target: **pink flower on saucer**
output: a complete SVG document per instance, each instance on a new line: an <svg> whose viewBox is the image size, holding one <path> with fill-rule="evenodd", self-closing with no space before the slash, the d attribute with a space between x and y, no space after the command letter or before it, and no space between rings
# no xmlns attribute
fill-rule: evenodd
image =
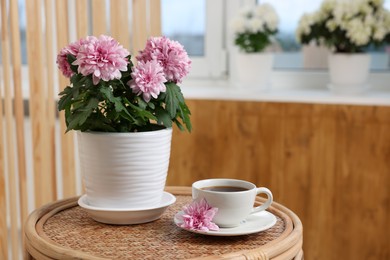
<svg viewBox="0 0 390 260"><path fill-rule="evenodd" d="M193 230L208 231L210 230L215 231L219 230L219 228L216 224L212 222L213 217L214 217L219 208L211 207L204 198L199 201L194 201L190 204L183 207L183 214L181 215L182 221L181 227L187 229Z"/></svg>

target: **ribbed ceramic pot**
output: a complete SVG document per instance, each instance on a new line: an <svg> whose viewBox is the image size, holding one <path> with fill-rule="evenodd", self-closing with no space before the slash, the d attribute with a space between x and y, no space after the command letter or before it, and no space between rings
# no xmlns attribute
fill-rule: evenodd
<svg viewBox="0 0 390 260"><path fill-rule="evenodd" d="M172 128L168 128L160 130L147 132L127 133L79 132L77 134L81 172L85 187L88 203L92 206L106 208L124 208L128 209L137 208L146 208L153 207L159 204L162 196L166 180L169 163L172 133Z"/></svg>
<svg viewBox="0 0 390 260"><path fill-rule="evenodd" d="M241 88L257 90L268 90L270 86L273 66L274 58L274 54L269 52L253 53L244 53L238 52L236 59L237 86Z"/></svg>
<svg viewBox="0 0 390 260"><path fill-rule="evenodd" d="M371 59L370 55L365 53L350 54L340 53L335 53L328 56L330 83L329 87L333 93L338 94L359 94L365 92L369 87L368 81L370 69L370 65Z"/></svg>

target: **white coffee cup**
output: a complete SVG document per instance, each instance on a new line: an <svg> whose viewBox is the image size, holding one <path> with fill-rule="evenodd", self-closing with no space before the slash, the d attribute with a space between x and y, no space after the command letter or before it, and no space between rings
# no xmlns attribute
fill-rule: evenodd
<svg viewBox="0 0 390 260"><path fill-rule="evenodd" d="M262 187L257 187L253 183L242 180L232 179L206 179L197 181L192 184L192 198L195 200L205 199L210 206L218 208L218 211L212 221L220 227L236 227L251 214L265 210L270 206L273 200L272 192L268 188ZM253 207L257 195L262 193L266 194L268 198L266 202L262 205L257 207ZM217 190L223 190L221 191L215 191Z"/></svg>

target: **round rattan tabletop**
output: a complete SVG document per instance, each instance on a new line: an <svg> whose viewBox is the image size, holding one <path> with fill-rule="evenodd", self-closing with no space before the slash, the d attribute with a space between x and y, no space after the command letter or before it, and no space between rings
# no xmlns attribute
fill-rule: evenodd
<svg viewBox="0 0 390 260"><path fill-rule="evenodd" d="M249 235L226 237L209 236L188 232L176 226L173 221L174 216L183 206L191 201L191 189L187 187L167 187L166 190L176 196L176 203L170 206L159 220L143 224L133 225L110 225L99 223L90 218L87 212L77 205L77 197L58 201L39 208L29 215L25 227L25 247L27 256L36 259L197 259L303 259L302 244L302 224L298 217L290 210L274 201L268 210L278 218L274 226L264 231ZM258 197L255 204L261 204L265 199Z"/></svg>

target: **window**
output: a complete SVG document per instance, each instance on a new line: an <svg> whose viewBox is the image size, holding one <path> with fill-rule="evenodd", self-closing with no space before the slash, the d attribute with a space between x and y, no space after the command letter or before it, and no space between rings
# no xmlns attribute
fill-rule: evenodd
<svg viewBox="0 0 390 260"><path fill-rule="evenodd" d="M284 0L257 0L257 3L269 3L274 6L280 18L280 24L279 31L276 37L281 48L282 52L277 54L275 57L275 63L274 67L277 69L298 69L312 67L306 64L306 61L303 52L311 51L305 48L304 49L295 41L295 31L299 20L302 14L308 12L312 12L318 9L323 0L298 0L294 1ZM389 55L386 55L386 51L384 47L377 49L373 49L370 51L372 56L372 64L371 68L374 70L389 70ZM308 61L313 65L312 68L322 68L326 66L326 61L321 64ZM327 51L323 49L315 49L315 51L326 59ZM390 9L390 0L385 0L385 7Z"/></svg>
<svg viewBox="0 0 390 260"><path fill-rule="evenodd" d="M206 8L206 0L190 0L186 1L176 0L163 0L161 5L162 19L162 27L163 35L180 42L185 48L190 56L195 56L200 57L205 55Z"/></svg>
<svg viewBox="0 0 390 260"><path fill-rule="evenodd" d="M323 0L298 0L294 1L284 0L237 0L233 1L215 0L189 0L185 1L177 0L161 0L162 22L162 30L163 34L182 43L185 47L192 60L192 68L190 73L190 77L195 78L220 78L229 73L227 68L228 62L228 52L233 51L232 36L228 29L229 17L235 14L238 8L245 4L268 2L274 6L280 17L280 29L277 37L281 51L275 55L275 68L285 70L293 70L305 68L302 46L297 43L295 39L295 30L299 19L304 12L311 12L317 9ZM372 69L377 70L389 70L389 55L386 55L385 48L377 50L372 50L373 60ZM21 30L22 63L26 65L26 47L25 43L26 39L25 29L26 23L26 17L24 5L25 0L18 0L20 14L19 14ZM385 0L385 4L386 8L390 9L390 0Z"/></svg>
<svg viewBox="0 0 390 260"><path fill-rule="evenodd" d="M183 44L192 60L192 68L189 76L197 78L219 78L223 73L226 66L225 52L223 49L223 13L225 1L221 0L189 0L185 1L177 0L161 0L162 12L162 31L165 36L178 41Z"/></svg>

